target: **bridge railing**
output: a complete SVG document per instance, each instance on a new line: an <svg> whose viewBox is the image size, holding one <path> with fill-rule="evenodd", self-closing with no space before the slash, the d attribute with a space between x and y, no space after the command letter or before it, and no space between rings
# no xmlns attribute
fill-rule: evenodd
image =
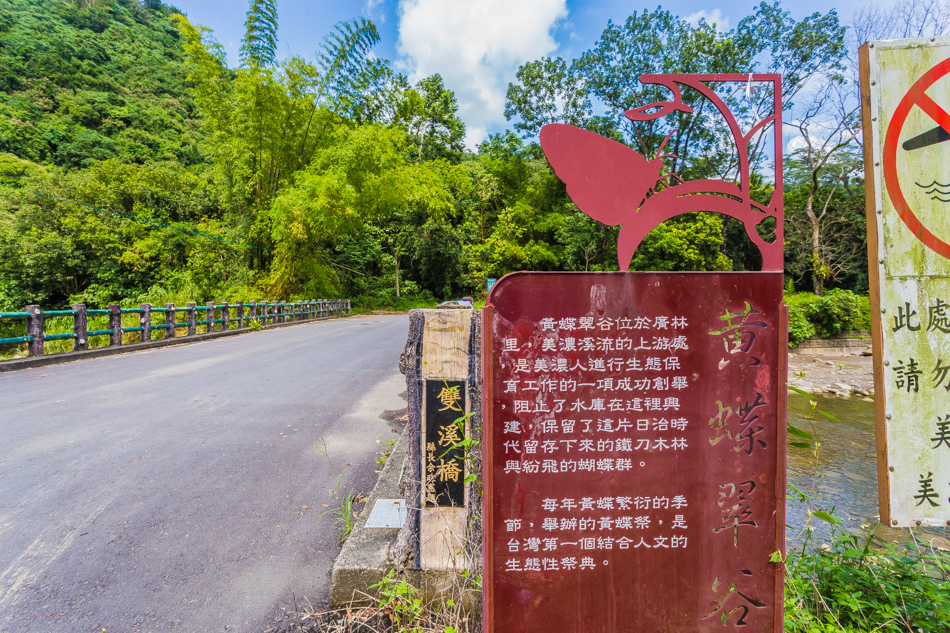
<svg viewBox="0 0 950 633"><path fill-rule="evenodd" d="M169 302L162 307L144 303L138 308L123 308L118 304L113 304L104 309L89 309L83 304L74 305L68 310L42 310L39 305L30 305L18 312L0 312L0 332L11 329L1 327L14 322L23 322L19 329L23 335L0 338L0 353L5 348L26 344L28 356L39 356L67 351L83 351L93 348L119 346L132 343L175 338L184 338L221 331L255 329L257 323L261 326L347 316L351 311L350 299L316 299L290 302L277 301L221 303L210 302L205 305L188 304L181 308ZM72 340L72 350L63 343Z"/></svg>

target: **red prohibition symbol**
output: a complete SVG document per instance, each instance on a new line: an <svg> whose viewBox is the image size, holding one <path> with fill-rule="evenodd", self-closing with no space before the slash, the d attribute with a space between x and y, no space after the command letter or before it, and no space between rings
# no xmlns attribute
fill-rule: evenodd
<svg viewBox="0 0 950 633"><path fill-rule="evenodd" d="M950 259L950 244L940 239L929 230L910 207L905 198L898 178L896 162L899 139L904 125L914 106L918 107L939 125L941 129L950 135L950 114L927 95L926 91L936 82L950 72L950 58L936 65L919 79L902 99L895 111L886 133L883 156L883 168L885 183L889 196L901 219L921 242L938 254Z"/></svg>

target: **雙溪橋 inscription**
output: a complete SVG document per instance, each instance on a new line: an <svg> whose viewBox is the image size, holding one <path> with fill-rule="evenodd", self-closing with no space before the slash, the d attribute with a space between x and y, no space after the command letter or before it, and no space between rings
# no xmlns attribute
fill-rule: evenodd
<svg viewBox="0 0 950 633"><path fill-rule="evenodd" d="M462 443L465 438L465 423L466 383L460 380L427 380L425 394L424 484L425 507L445 506L464 507L465 497L465 457Z"/></svg>

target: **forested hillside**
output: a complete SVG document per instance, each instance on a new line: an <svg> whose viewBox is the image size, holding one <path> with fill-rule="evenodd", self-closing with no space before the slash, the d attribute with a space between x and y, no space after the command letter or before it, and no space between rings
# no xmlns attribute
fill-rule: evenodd
<svg viewBox="0 0 950 633"><path fill-rule="evenodd" d="M168 17L170 10L159 3L150 3L153 8L134 2L88 2L0 0L0 150L27 160L71 168L89 167L96 161L115 158L124 162L175 161L188 165L201 161L194 104L185 82L187 72L179 34Z"/></svg>
<svg viewBox="0 0 950 633"><path fill-rule="evenodd" d="M0 311L35 303L51 308L78 302L93 304L346 295L365 306L396 305L482 293L486 279L517 270L615 270L618 227L605 226L578 212L533 141L544 122L569 122L621 141L650 158L668 134L672 156L663 169L686 178L734 178L731 156L721 148L724 131L707 109L638 127L623 117L624 110L657 101L657 93L627 80L645 72L783 72L787 118L801 133L786 157L787 271L790 282L802 288L844 287L862 291L866 279L858 116L844 28L833 10L796 21L778 4L762 4L729 32L702 21L693 26L661 8L631 15L623 24L608 24L596 45L576 59L547 58L523 64L507 95L511 130L488 138L475 153L466 150L455 97L437 74L413 84L371 51L380 38L374 25L361 17L335 26L313 59L277 59L277 0L254 0L233 10L247 10L247 30L238 67L230 69L212 34L158 0L0 0L0 221ZM739 224L713 214L694 214L670 220L648 236L632 262L632 270L757 269L758 256ZM767 96L733 91L722 97L749 122ZM760 151L753 180L757 199L769 199L771 166Z"/></svg>

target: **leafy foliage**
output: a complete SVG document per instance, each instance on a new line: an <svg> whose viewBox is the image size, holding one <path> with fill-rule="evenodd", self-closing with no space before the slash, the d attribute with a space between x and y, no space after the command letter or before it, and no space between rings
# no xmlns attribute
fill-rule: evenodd
<svg viewBox="0 0 950 633"><path fill-rule="evenodd" d="M0 188L0 305L11 309L38 302L51 309L79 300L97 303L144 298L154 302L274 295L287 299L342 293L373 307L426 305L440 298L483 293L485 279L521 269L615 271L618 227L603 226L578 211L531 138L544 123L559 121L582 126L652 155L664 135L673 130L674 170L686 176L727 176L736 165L722 145L724 131L715 114L692 93L683 96L698 112L631 126L622 110L666 98L665 91L629 80L645 72L749 72L760 68L784 71L790 96L815 77L839 74L842 30L833 11L795 21L777 4L761 4L733 30L721 31L704 20L693 26L662 8L633 14L622 23L609 23L595 46L575 59L543 58L523 65L509 89L506 110L514 129L490 136L475 153L466 150L457 99L438 74L412 84L372 51L381 38L374 24L362 17L340 23L323 38L312 59L277 59L277 1L249 0L241 67L231 68L211 33L159 1L55 2L0 0L0 170L0 183L83 206ZM666 222L646 237L632 264L638 270L756 269L761 261L739 225L702 212ZM789 162L786 194L790 220L788 273L800 284L812 277L804 215L810 181L803 156ZM822 227L825 234L847 236L849 248L860 246L860 180L848 175L846 186L830 171L819 174L815 199L828 200L829 217L855 230ZM858 289L867 277L862 263L835 250L822 265L834 271L827 284ZM722 96L747 124L769 94L756 93L751 100L722 90ZM843 317L819 323L837 304L816 311L812 327L833 328ZM753 175L755 199L768 200L772 187Z"/></svg>
<svg viewBox="0 0 950 633"><path fill-rule="evenodd" d="M950 620L950 556L912 540L904 549L887 546L883 551L872 549L871 536L849 533L836 525L841 522L828 512L816 511L815 515L833 525L832 540L821 547L809 547L811 539L806 539L799 550L790 553L786 562L785 630L791 633L828 633L935 631L943 629Z"/></svg>
<svg viewBox="0 0 950 633"><path fill-rule="evenodd" d="M814 336L816 332L815 326L809 321L801 304L794 304L789 306L788 341L789 347L793 348L803 341Z"/></svg>
<svg viewBox="0 0 950 633"><path fill-rule="evenodd" d="M0 33L0 150L30 161L72 168L90 167L95 161L116 158L124 162L173 161L189 166L202 161L194 102L185 84L187 71L178 32L169 18L170 9L158 1L145 6L134 0L118 0L112 3L45 2L38 0L0 0L0 14L5 18Z"/></svg>
<svg viewBox="0 0 950 633"><path fill-rule="evenodd" d="M245 24L246 32L240 50L241 61L248 65L259 66L272 65L276 60L277 34L278 18L276 0L251 0Z"/></svg>
<svg viewBox="0 0 950 633"><path fill-rule="evenodd" d="M816 334L823 338L832 337L849 330L867 330L870 326L870 318L869 297L860 296L848 290L840 289L830 289L822 297L809 293L799 293L786 296L785 300L790 308L790 345L791 343L793 326L798 335L803 335L800 340ZM807 326L803 323L803 319L807 321Z"/></svg>
<svg viewBox="0 0 950 633"><path fill-rule="evenodd" d="M561 57L530 61L519 68L516 76L518 83L508 85L505 113L507 120L517 116L514 128L529 136L536 136L543 125L551 123L566 123L579 126L584 125L591 112L591 102L576 62L569 66Z"/></svg>

